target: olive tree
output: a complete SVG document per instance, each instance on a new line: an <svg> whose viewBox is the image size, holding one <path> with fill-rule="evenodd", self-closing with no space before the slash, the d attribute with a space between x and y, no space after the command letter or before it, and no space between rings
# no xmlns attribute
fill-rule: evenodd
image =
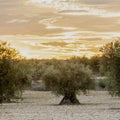
<svg viewBox="0 0 120 120"><path fill-rule="evenodd" d="M45 85L51 89L52 91L58 95L62 95L64 96L60 104L80 104L78 98L77 100L76 94L80 91L86 93L86 91L90 88L93 81L91 78L91 72L89 68L90 67L86 67L82 64L78 64L74 63L61 62L56 66L52 65L48 67L43 75L43 79L45 83Z"/></svg>
<svg viewBox="0 0 120 120"><path fill-rule="evenodd" d="M16 97L17 96L21 96L22 91L28 83L28 77L26 73L27 69L26 69L24 64L23 63L20 59L22 58L18 52L14 49L9 46L6 42L2 42L1 40L0 45L0 103L5 102L10 102L11 99Z"/></svg>
<svg viewBox="0 0 120 120"><path fill-rule="evenodd" d="M111 95L116 95L120 96L120 41L116 41L109 43L102 47L101 50L102 54L101 63L101 72L105 74L106 76L107 74L108 80L108 89Z"/></svg>

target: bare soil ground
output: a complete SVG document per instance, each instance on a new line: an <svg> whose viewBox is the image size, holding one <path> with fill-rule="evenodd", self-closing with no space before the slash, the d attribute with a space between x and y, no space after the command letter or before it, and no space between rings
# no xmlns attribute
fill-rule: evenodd
<svg viewBox="0 0 120 120"><path fill-rule="evenodd" d="M99 91L95 92L96 91L91 91L89 95L81 95L77 96L79 100L81 103L81 105L66 105L62 106L58 105L62 97L57 97L49 92L43 92L29 91L25 91L24 96L24 100L17 103L5 103L1 105L0 106L0 120L120 120L120 98L115 97L113 98L110 96L109 96L107 92L103 91Z"/></svg>

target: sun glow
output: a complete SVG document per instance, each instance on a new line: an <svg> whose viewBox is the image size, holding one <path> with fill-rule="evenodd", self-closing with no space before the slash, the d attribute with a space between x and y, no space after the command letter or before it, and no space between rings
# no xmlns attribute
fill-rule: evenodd
<svg viewBox="0 0 120 120"><path fill-rule="evenodd" d="M71 32L64 32L60 34L55 36L55 35L47 37L43 37L34 35L18 35L0 36L0 40L1 39L8 41L12 46L10 47L13 47L21 53L21 55L29 59L30 58L49 59L54 58L65 59L69 58L73 56L84 56L90 57L97 54L101 54L99 52L99 48L108 42L112 41L112 39L111 38L115 36L117 33L98 33L90 31L82 32L75 32L69 31ZM92 37L93 40L93 34L97 35L102 38L102 34L105 38L105 35L108 36L112 35L110 36L112 37L107 40L103 41L99 41L96 39L92 41L88 40L86 40ZM85 34L86 32L87 36L85 37L84 33ZM85 40L81 40L83 39L87 39ZM118 34L119 35L120 37L120 34ZM96 38L95 35L94 37ZM78 34L82 34L80 35ZM83 37L82 35L83 34Z"/></svg>
<svg viewBox="0 0 120 120"><path fill-rule="evenodd" d="M30 52L26 49L20 49L19 51L21 55L27 58L31 58L32 56L28 53Z"/></svg>

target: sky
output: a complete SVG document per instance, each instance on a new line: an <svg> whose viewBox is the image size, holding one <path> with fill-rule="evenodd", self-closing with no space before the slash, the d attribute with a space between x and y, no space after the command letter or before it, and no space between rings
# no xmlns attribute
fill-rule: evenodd
<svg viewBox="0 0 120 120"><path fill-rule="evenodd" d="M49 59L51 58L64 59L74 56L82 56L84 55L88 57L95 55L100 54L99 49L101 47L105 44L112 41L116 40L120 40L120 0L0 0L0 40L9 42L11 46L18 50L22 55L28 58L32 58Z"/></svg>

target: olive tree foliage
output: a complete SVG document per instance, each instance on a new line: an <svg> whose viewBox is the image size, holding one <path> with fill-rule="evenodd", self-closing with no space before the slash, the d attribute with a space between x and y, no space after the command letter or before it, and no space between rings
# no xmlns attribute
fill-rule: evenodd
<svg viewBox="0 0 120 120"><path fill-rule="evenodd" d="M73 63L83 64L87 66L88 64L89 66L89 58L88 58L85 56L80 57L76 56L73 57L68 60Z"/></svg>
<svg viewBox="0 0 120 120"><path fill-rule="evenodd" d="M92 56L91 58L84 57L86 56L78 57L73 57L69 59L69 61L75 63L84 64L86 66L90 66L90 67L94 73L95 74L99 74L99 68L100 64L99 66L100 58L100 56L98 55L94 55L96 56Z"/></svg>
<svg viewBox="0 0 120 120"><path fill-rule="evenodd" d="M46 66L46 64L42 62L38 62L36 65L35 63L33 68L34 68L33 76L32 74L32 79L35 81L42 80L42 75L43 75L45 71L48 66L47 64Z"/></svg>
<svg viewBox="0 0 120 120"><path fill-rule="evenodd" d="M61 60L52 59L50 60L36 60L33 62L31 63L34 64L32 68L35 69L32 71L34 71L32 76L34 81L41 80L42 80L42 77L47 68L52 65L56 66L59 65L60 61Z"/></svg>
<svg viewBox="0 0 120 120"><path fill-rule="evenodd" d="M95 74L99 74L100 62L100 56L96 55L94 56L92 56L89 60L89 65L92 70L94 73Z"/></svg>
<svg viewBox="0 0 120 120"><path fill-rule="evenodd" d="M8 43L0 41L0 103L5 102L9 102L14 98L21 97L23 89L27 86L29 82L28 80L27 71L28 73L25 63L24 64L22 60L19 59L22 59L21 55L14 49L10 47Z"/></svg>
<svg viewBox="0 0 120 120"><path fill-rule="evenodd" d="M80 91L84 93L86 93L89 88L90 88L93 83L93 82L91 78L91 69L90 71L89 67L85 66L82 64L73 63L69 62L61 62L57 65L52 65L47 68L43 75L43 79L45 83L45 85L51 89L55 94L59 95L63 95L64 97L60 103L61 104L79 104L79 102L76 97L76 94Z"/></svg>
<svg viewBox="0 0 120 120"><path fill-rule="evenodd" d="M120 96L120 41L115 41L110 43L109 43L102 47L101 49L102 55L103 53L101 60L101 70L102 74L104 74L108 76L108 82L107 80L109 93L113 96L114 95Z"/></svg>

